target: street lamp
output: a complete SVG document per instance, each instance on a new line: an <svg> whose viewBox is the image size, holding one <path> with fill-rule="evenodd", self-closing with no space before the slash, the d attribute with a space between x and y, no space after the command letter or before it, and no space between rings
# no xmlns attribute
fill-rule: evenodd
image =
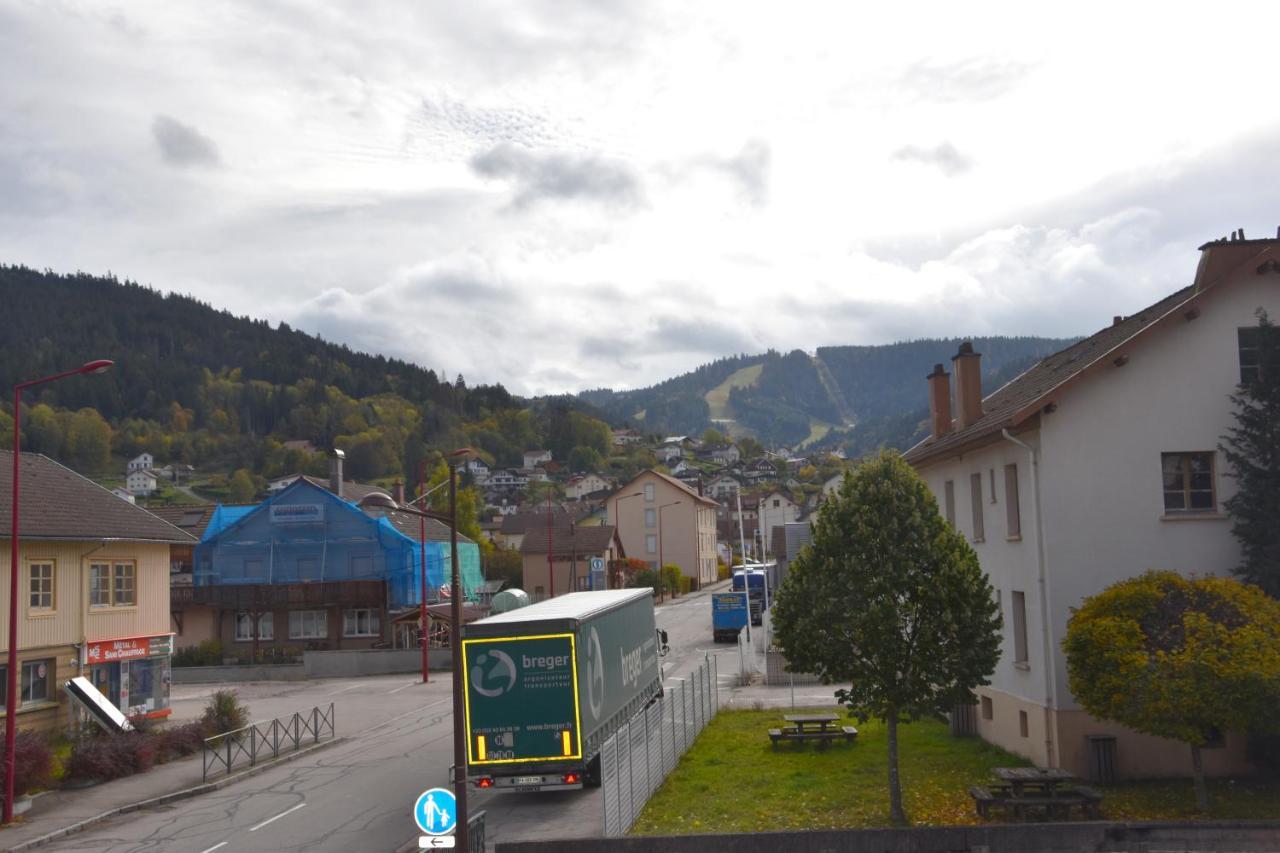
<svg viewBox="0 0 1280 853"><path fill-rule="evenodd" d="M663 545L664 541L662 523L662 511L666 508L682 503L681 499L673 502L658 506L658 527L659 549L659 581L660 601L665 591L664 574L665 567Z"/></svg>
<svg viewBox="0 0 1280 853"><path fill-rule="evenodd" d="M12 482L11 555L10 572L9 619L5 740L5 776L3 814L3 824L12 822L14 800L16 719L18 703L18 660L17 656L18 634L17 629L18 609L20 469L20 419L21 392L28 388L78 375L100 374L110 369L114 363L110 360L101 359L88 362L78 368L42 378L19 383L14 386L14 440Z"/></svg>
<svg viewBox="0 0 1280 853"><path fill-rule="evenodd" d="M645 493L642 491L638 491L633 493L615 498L614 500L615 528L618 535L619 541L621 541L621 534L620 530L621 524L621 518L618 504L627 499L641 496ZM607 580L606 585L607 588Z"/></svg>
<svg viewBox="0 0 1280 853"><path fill-rule="evenodd" d="M450 528L451 588L452 706L454 737L454 791L456 803L457 848L468 850L466 767L464 719L463 680L461 657L462 588L458 550L457 509L457 471L455 465L449 462L449 512L445 513L399 505L385 493L375 492L361 500L360 507L370 506L396 510L445 522ZM470 448L462 448L443 454L445 460L463 456L471 452Z"/></svg>

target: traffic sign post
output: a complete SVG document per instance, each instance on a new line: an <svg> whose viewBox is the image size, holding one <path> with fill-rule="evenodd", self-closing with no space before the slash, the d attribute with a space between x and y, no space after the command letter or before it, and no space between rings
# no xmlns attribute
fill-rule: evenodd
<svg viewBox="0 0 1280 853"><path fill-rule="evenodd" d="M415 802L413 813L416 824L425 835L419 838L419 849L446 849L455 847L454 833L457 827L457 805L454 793L448 789L436 787L423 792Z"/></svg>

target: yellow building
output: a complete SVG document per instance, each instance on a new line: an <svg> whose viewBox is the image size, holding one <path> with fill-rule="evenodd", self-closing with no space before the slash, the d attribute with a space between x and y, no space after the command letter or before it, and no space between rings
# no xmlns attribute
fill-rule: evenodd
<svg viewBox="0 0 1280 853"><path fill-rule="evenodd" d="M170 547L194 543L189 535L41 454L21 454L18 631L20 728L51 730L67 726L70 719L63 684L72 677L84 675L127 715L168 716L172 636L169 630ZM0 578L0 613L9 613L13 453L0 451ZM0 647L7 659L8 631L2 631ZM7 673L0 664L0 684L6 683Z"/></svg>

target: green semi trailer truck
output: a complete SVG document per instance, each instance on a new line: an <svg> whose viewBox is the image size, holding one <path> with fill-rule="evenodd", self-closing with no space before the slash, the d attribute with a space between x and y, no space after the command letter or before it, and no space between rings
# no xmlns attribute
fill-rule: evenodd
<svg viewBox="0 0 1280 853"><path fill-rule="evenodd" d="M665 633L656 630L652 594L649 588L572 593L470 623L463 628L462 665L464 674L468 777L477 787L513 791L572 790L599 783L599 752L609 736L662 693L660 657L665 651Z"/></svg>

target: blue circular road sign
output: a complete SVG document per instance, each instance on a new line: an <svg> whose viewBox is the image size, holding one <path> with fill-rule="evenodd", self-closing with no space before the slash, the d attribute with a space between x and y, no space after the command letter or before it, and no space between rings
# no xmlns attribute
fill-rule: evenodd
<svg viewBox="0 0 1280 853"><path fill-rule="evenodd" d="M455 831L457 819L456 800L454 794L450 790L436 787L425 791L417 799L414 806L414 818L421 831L429 835L445 835Z"/></svg>

